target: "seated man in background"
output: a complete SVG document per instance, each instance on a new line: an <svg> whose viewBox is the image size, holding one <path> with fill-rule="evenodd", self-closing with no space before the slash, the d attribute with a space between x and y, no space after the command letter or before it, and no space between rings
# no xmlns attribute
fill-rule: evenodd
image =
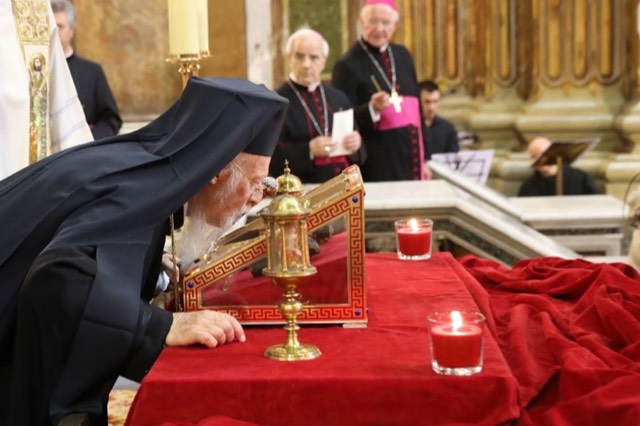
<svg viewBox="0 0 640 426"><path fill-rule="evenodd" d="M324 69L329 51L328 43L320 33L308 28L303 28L293 33L288 39L285 51L291 72L287 81L276 92L289 100L289 107L283 129L270 166L271 175L278 176L282 174L285 160L289 160L289 169L304 183L322 183L337 175L350 164L361 164L364 159L364 151L360 135L357 130L347 133L340 143L331 139L334 112L351 109L351 104L344 93L332 87L323 85L321 81L321 74ZM340 145L349 153L345 155L332 155Z"/></svg>
<svg viewBox="0 0 640 426"><path fill-rule="evenodd" d="M116 103L103 70L99 64L85 59L74 53L72 43L77 23L75 8L68 0L52 0L51 4L57 25L60 41L81 103L88 123L95 140L115 135L119 132L122 122Z"/></svg>
<svg viewBox="0 0 640 426"><path fill-rule="evenodd" d="M187 268L194 257L206 252L228 227L262 199L262 183L286 113L287 101L264 87L237 79L206 79L192 77L175 105L153 122L130 135L106 139L51 155L0 182L0 221L13 226L0 247L0 425L107 424L108 393L119 375L140 382L165 346L203 345L209 347L246 339L242 327L232 315L212 311L170 312L148 303L156 290L167 232L172 235L185 205L187 222L182 233L183 250L178 253ZM168 271L177 282L176 265L170 265Z"/></svg>
<svg viewBox="0 0 640 426"><path fill-rule="evenodd" d="M545 165L543 166L535 166L534 174L524 181L519 189L518 196L551 196L556 195L556 177L558 173L558 165ZM562 195L580 195L599 194L601 192L592 178L589 174L579 169L574 168L568 165L563 165L563 182ZM532 161L538 158L542 153L548 149L551 144L551 140L545 137L540 137L532 139L528 146L528 152Z"/></svg>
<svg viewBox="0 0 640 426"><path fill-rule="evenodd" d="M441 95L438 85L434 82L430 80L426 80L419 83L421 110L423 121L423 136L426 148L427 158L430 158L432 154L455 152L459 152L458 134L453 124L437 114L438 112Z"/></svg>

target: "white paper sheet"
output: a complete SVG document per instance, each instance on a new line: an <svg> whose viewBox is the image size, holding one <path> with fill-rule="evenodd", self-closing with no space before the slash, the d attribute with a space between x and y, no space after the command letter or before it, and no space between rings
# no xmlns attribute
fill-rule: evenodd
<svg viewBox="0 0 640 426"><path fill-rule="evenodd" d="M445 165L481 185L485 185L488 178L492 161L494 154L494 150L466 150L455 153L441 153L432 155L431 160Z"/></svg>
<svg viewBox="0 0 640 426"><path fill-rule="evenodd" d="M353 153L346 150L342 142L346 135L354 131L354 122L353 109L348 109L348 110L336 112L333 115L332 138L333 141L337 142L337 148L331 153L330 157L349 155Z"/></svg>

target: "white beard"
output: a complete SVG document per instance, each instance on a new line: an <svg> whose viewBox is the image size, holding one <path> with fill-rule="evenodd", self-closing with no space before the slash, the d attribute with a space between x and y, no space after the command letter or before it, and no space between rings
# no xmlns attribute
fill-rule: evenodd
<svg viewBox="0 0 640 426"><path fill-rule="evenodd" d="M214 250L217 242L224 232L223 228L208 224L202 215L186 217L180 236L176 242L176 254L181 262L181 270L183 273L189 269L196 259L209 252Z"/></svg>
<svg viewBox="0 0 640 426"><path fill-rule="evenodd" d="M212 255L218 248L217 244L221 237L230 229L234 222L232 216L229 216L221 227L208 224L203 217L191 218L185 218L185 224L183 225L181 234L179 238L176 242L176 254L180 261L180 269L184 273L189 270L196 260L206 254Z"/></svg>
<svg viewBox="0 0 640 426"><path fill-rule="evenodd" d="M212 225L206 222L205 216L203 212L193 211L186 217L180 236L176 241L176 254L181 262L180 268L183 273L189 270L196 260L206 254L215 252L219 240L243 213L242 209L233 209L235 210L225 212L224 219L217 225ZM218 204L223 207L227 202L235 193L236 180L232 178L227 187L221 191L218 197Z"/></svg>

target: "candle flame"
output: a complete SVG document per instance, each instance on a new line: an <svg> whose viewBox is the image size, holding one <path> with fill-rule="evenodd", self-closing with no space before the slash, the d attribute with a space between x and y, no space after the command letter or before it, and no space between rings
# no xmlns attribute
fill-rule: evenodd
<svg viewBox="0 0 640 426"><path fill-rule="evenodd" d="M454 329L459 328L463 325L463 320L460 311L452 311L450 315L452 323Z"/></svg>
<svg viewBox="0 0 640 426"><path fill-rule="evenodd" d="M412 218L412 219L409 220L408 223L409 226L412 231L417 231L418 229L418 224L417 220Z"/></svg>

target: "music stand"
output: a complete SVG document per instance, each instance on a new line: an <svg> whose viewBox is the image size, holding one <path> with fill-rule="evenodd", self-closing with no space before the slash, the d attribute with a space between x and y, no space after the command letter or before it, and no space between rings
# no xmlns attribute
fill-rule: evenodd
<svg viewBox="0 0 640 426"><path fill-rule="evenodd" d="M600 138L583 138L585 139L567 140L562 140L552 141L551 145L532 162L532 167L550 165L557 165L558 168L556 178L556 195L562 195L563 191L563 164L570 165L583 154L593 148L600 142Z"/></svg>
<svg viewBox="0 0 640 426"><path fill-rule="evenodd" d="M466 150L450 153L437 153L431 155L431 160L440 163L447 165L451 169L458 172L480 185L486 185L488 178L495 150Z"/></svg>

